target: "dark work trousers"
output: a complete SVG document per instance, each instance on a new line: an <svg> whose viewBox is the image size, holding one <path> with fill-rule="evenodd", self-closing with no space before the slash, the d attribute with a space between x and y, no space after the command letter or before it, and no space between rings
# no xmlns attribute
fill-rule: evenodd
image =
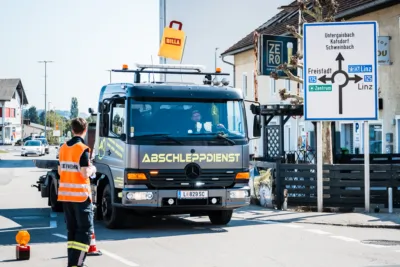
<svg viewBox="0 0 400 267"><path fill-rule="evenodd" d="M89 198L83 202L63 202L64 212L68 235L68 267L77 266L83 266L90 244L92 235L94 231L93 222L93 206L91 201Z"/></svg>

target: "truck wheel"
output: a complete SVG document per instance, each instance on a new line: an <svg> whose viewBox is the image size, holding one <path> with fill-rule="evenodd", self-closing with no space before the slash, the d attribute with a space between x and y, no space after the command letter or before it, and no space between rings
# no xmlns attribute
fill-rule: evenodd
<svg viewBox="0 0 400 267"><path fill-rule="evenodd" d="M53 212L62 212L63 210L62 203L57 201L56 185L53 183L51 183L50 190L49 198L50 202L50 205Z"/></svg>
<svg viewBox="0 0 400 267"><path fill-rule="evenodd" d="M121 227L125 221L125 217L126 217L123 209L113 206L112 203L111 188L109 184L107 184L104 189L103 192L101 203L101 209L103 220L104 223L107 228L112 229L116 229Z"/></svg>
<svg viewBox="0 0 400 267"><path fill-rule="evenodd" d="M210 211L208 216L210 220L213 225L224 225L228 224L231 220L233 212L233 210L220 210L216 211Z"/></svg>

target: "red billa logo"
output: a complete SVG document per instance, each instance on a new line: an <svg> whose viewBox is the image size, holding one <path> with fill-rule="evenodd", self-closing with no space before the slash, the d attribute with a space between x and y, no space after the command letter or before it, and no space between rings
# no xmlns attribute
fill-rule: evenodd
<svg viewBox="0 0 400 267"><path fill-rule="evenodd" d="M180 46L181 46L181 40L176 38L172 38L166 37L165 39L165 43L169 45Z"/></svg>

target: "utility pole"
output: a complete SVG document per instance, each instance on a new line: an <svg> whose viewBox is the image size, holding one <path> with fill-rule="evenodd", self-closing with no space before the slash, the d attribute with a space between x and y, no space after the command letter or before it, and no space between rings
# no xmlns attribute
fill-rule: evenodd
<svg viewBox="0 0 400 267"><path fill-rule="evenodd" d="M112 70L105 70L109 72L109 81L110 79L109 83L113 82L112 81Z"/></svg>
<svg viewBox="0 0 400 267"><path fill-rule="evenodd" d="M45 69L45 102L44 119L44 126L45 127L44 134L46 139L47 137L47 63L53 63L53 61L48 61L44 60L46 61L38 61L38 63L44 63Z"/></svg>

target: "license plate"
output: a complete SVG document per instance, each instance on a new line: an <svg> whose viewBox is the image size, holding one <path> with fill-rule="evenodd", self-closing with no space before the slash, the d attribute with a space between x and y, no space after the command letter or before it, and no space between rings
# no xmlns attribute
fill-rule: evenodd
<svg viewBox="0 0 400 267"><path fill-rule="evenodd" d="M178 199L203 199L208 197L208 191L178 191Z"/></svg>

